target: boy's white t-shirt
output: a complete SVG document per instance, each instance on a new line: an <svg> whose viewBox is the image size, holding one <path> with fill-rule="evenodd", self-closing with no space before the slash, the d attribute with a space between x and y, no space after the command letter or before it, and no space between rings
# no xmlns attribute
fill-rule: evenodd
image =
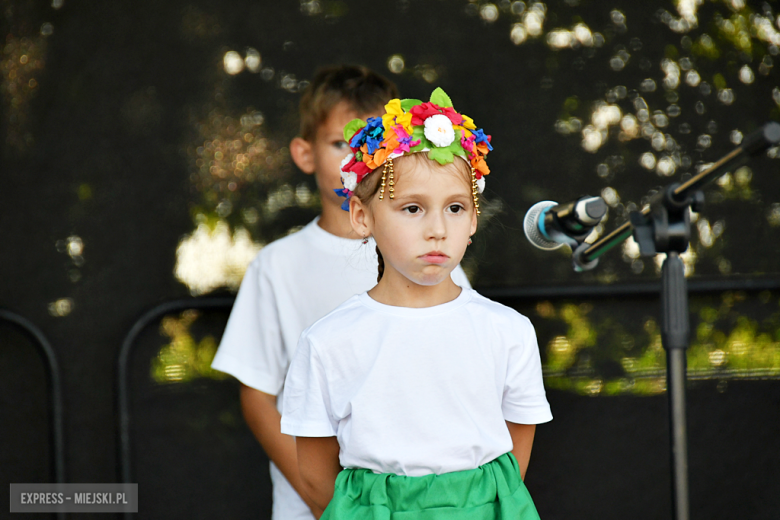
<svg viewBox="0 0 780 520"><path fill-rule="evenodd" d="M544 389L539 351L533 327L526 317L465 287L454 301L427 308L408 308L383 305L364 293L353 297L303 332L287 377L281 426L283 434L310 437L338 436L341 467L370 469L374 472L415 476L473 469L511 450L513 444L505 421L523 424L539 424L553 419Z"/></svg>
<svg viewBox="0 0 780 520"><path fill-rule="evenodd" d="M300 231L273 242L261 250L248 268L240 287L217 353L211 367L232 375L246 385L277 397L277 407L281 412L285 377L302 331L352 296L368 290L377 283L377 259L373 239L366 244L359 240L341 238L327 232L317 225L318 217ZM271 473L273 485L273 520L313 519L311 511L272 462ZM471 287L462 269L459 265L451 274L455 283L463 287Z"/></svg>

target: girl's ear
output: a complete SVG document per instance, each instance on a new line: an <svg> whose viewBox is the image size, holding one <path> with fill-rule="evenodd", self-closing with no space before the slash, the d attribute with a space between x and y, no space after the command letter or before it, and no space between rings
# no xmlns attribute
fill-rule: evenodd
<svg viewBox="0 0 780 520"><path fill-rule="evenodd" d="M372 234L372 221L367 207L361 200L354 196L350 198L349 206L350 210L350 222L354 231L360 236L365 238Z"/></svg>
<svg viewBox="0 0 780 520"><path fill-rule="evenodd" d="M472 212L472 219L470 231L469 236L472 236L477 231L478 223L478 218L477 213L475 208Z"/></svg>
<svg viewBox="0 0 780 520"><path fill-rule="evenodd" d="M300 137L295 137L290 144L290 151L292 159L298 168L306 174L313 174L315 171L315 167L314 156L312 148L312 143Z"/></svg>

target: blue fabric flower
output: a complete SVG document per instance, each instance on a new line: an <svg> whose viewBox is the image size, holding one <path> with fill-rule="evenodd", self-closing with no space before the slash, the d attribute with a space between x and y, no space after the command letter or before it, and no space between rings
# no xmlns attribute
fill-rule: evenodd
<svg viewBox="0 0 780 520"><path fill-rule="evenodd" d="M364 127L357 132L350 141L349 146L354 149L360 148L365 137L366 131L366 127Z"/></svg>
<svg viewBox="0 0 780 520"><path fill-rule="evenodd" d="M475 138L475 142L479 144L480 143L485 143L490 151L494 150L493 149L492 145L491 145L487 135L485 134L483 129L477 129L472 131Z"/></svg>
<svg viewBox="0 0 780 520"><path fill-rule="evenodd" d="M334 189L334 191L338 196L342 197L346 197L341 206L341 210L349 211L349 203L351 192L345 188L340 189Z"/></svg>
<svg viewBox="0 0 780 520"><path fill-rule="evenodd" d="M384 129L382 119L381 117L373 117L367 119L367 123L364 128L368 130L372 136L376 136L377 129L378 130L383 133Z"/></svg>
<svg viewBox="0 0 780 520"><path fill-rule="evenodd" d="M377 149L381 147L382 138L377 138L369 137L366 141L367 149L369 154L374 154Z"/></svg>
<svg viewBox="0 0 780 520"><path fill-rule="evenodd" d="M383 139L384 128L383 126L381 117L367 118L367 124L354 135L349 144L353 148L360 148L361 145L365 143L368 147L368 153L373 154L380 145Z"/></svg>

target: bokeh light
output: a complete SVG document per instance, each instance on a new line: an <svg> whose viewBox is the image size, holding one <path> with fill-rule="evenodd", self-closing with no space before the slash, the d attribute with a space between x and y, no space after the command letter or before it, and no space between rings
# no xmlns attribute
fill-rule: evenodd
<svg viewBox="0 0 780 520"><path fill-rule="evenodd" d="M224 287L236 290L240 284L248 265L261 248L262 244L254 243L246 229L239 228L231 235L229 227L222 221L217 221L212 230L204 221L191 235L183 237L176 249L176 264L174 272L178 280L185 284L193 295L197 295L209 292L217 288Z"/></svg>
<svg viewBox="0 0 780 520"><path fill-rule="evenodd" d="M245 66L244 60L238 52L232 50L225 53L223 59L223 65L225 72L231 75L235 75L243 71Z"/></svg>

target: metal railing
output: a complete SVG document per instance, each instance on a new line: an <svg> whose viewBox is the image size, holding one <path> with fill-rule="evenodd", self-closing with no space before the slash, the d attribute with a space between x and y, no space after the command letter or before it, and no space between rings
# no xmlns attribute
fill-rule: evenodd
<svg viewBox="0 0 780 520"><path fill-rule="evenodd" d="M140 334L151 324L168 314L190 310L230 310L235 300L232 296L217 297L198 297L179 299L157 305L145 312L134 323L124 338L117 359L116 385L118 442L118 465L120 482L131 483L133 478L132 456L132 421L129 374L134 347ZM37 326L22 316L8 310L0 309L0 320L11 323L23 331L32 341L44 358L48 388L49 401L48 414L51 425L49 439L51 450L52 477L55 482L66 483L65 458L63 394L61 370L55 352L47 338ZM599 285L536 286L508 288L479 288L478 291L486 297L506 303L545 299L596 299L616 297L652 297L660 293L660 282L653 282ZM734 279L691 280L689 284L690 294L707 294L730 291L759 292L769 290L780 290L780 279L766 278L732 278Z"/></svg>
<svg viewBox="0 0 780 520"><path fill-rule="evenodd" d="M51 427L49 437L51 452L52 476L56 483L66 483L65 461L63 396L61 370L55 352L47 338L39 328L29 320L18 314L4 309L0 309L0 319L14 325L23 331L31 340L46 361L45 368L49 398L48 415Z"/></svg>
<svg viewBox="0 0 780 520"><path fill-rule="evenodd" d="M47 382L48 400L48 417L50 425L49 439L50 449L50 461L52 469L52 478L55 483L66 483L65 445L64 438L64 414L62 380L60 366L55 352L45 335L34 323L22 316L9 310L0 309L0 320L10 323L17 327L30 339L45 360L44 364ZM61 520L65 518L67 514L60 512L55 515Z"/></svg>
<svg viewBox="0 0 780 520"><path fill-rule="evenodd" d="M660 294L661 286L660 281L598 285L533 286L525 287L497 288L481 288L477 289L479 293L487 297L501 302L540 299L559 299L582 298L592 299L618 297L639 297L656 296ZM780 290L780 279L733 278L733 279L689 280L688 285L690 294L704 294L731 291L758 292L769 290Z"/></svg>
<svg viewBox="0 0 780 520"><path fill-rule="evenodd" d="M153 322L168 314L191 309L210 310L228 310L233 306L234 297L198 297L171 301L154 307L142 315L131 328L123 341L117 364L118 432L120 446L119 461L121 482L131 483L133 475L131 460L131 424L129 376L128 372L131 354L136 340L142 331ZM660 294L660 281L604 285L579 285L502 288L479 288L478 292L487 297L505 303L544 299L551 299L629 297L651 297ZM689 282L690 294L705 294L729 291L759 292L767 290L780 290L780 279L733 278L735 279L693 280Z"/></svg>
<svg viewBox="0 0 780 520"><path fill-rule="evenodd" d="M131 462L131 437L130 433L132 418L130 407L130 395L129 370L133 348L138 337L150 324L168 314L194 309L203 310L229 310L233 305L234 297L202 297L175 300L160 304L145 312L133 325L125 337L122 344L117 361L117 385L116 390L118 414L119 464L119 474L120 482L127 483L133 483L133 474Z"/></svg>

